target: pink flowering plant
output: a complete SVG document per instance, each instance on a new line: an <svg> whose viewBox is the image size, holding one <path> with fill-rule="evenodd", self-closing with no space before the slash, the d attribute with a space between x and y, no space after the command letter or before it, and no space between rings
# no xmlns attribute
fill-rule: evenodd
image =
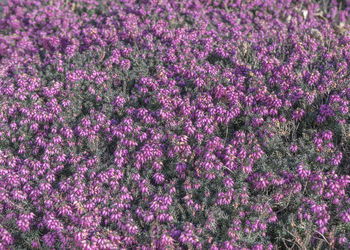
<svg viewBox="0 0 350 250"><path fill-rule="evenodd" d="M0 5L0 249L267 249L345 249L350 247L350 121L349 112L350 90L349 72L350 60L350 1L346 0L266 0L187 0L183 1L163 0L74 0L4 0Z"/></svg>

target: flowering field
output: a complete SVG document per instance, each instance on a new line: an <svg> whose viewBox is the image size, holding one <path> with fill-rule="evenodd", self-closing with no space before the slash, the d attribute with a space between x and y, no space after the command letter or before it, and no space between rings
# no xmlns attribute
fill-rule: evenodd
<svg viewBox="0 0 350 250"><path fill-rule="evenodd" d="M6 0L0 2L0 249L236 249L272 250L276 249L350 249L350 112L350 0L181 0Z"/></svg>

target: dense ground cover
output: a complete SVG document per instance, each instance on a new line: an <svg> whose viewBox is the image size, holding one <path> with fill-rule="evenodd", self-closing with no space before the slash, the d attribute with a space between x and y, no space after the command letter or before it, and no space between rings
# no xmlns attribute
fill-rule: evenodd
<svg viewBox="0 0 350 250"><path fill-rule="evenodd" d="M348 249L350 242L350 201L349 197L350 167L349 69L350 65L349 1L284 0L218 1L122 0L92 0L62 1L8 0L1 4L0 39L0 249L256 249Z"/></svg>

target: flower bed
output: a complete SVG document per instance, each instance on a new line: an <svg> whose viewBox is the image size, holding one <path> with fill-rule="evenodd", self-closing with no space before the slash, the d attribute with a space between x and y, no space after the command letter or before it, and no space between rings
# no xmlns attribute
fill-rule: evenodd
<svg viewBox="0 0 350 250"><path fill-rule="evenodd" d="M349 1L306 0L298 1L225 0L221 1L201 0L172 1L168 0L54 0L9 0L1 3L0 42L0 249L255 249L344 249L350 247L350 201L349 197L350 167L350 120L349 113L350 87L350 64Z"/></svg>

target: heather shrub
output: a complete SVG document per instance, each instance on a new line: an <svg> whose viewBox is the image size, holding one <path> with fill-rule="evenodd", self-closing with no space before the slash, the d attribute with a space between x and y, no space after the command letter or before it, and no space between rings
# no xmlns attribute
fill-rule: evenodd
<svg viewBox="0 0 350 250"><path fill-rule="evenodd" d="M225 1L158 1L150 0L46 1L14 0L1 3L0 36L0 249L288 249L344 249L349 246L349 190L350 134L348 65L350 60L349 1Z"/></svg>

